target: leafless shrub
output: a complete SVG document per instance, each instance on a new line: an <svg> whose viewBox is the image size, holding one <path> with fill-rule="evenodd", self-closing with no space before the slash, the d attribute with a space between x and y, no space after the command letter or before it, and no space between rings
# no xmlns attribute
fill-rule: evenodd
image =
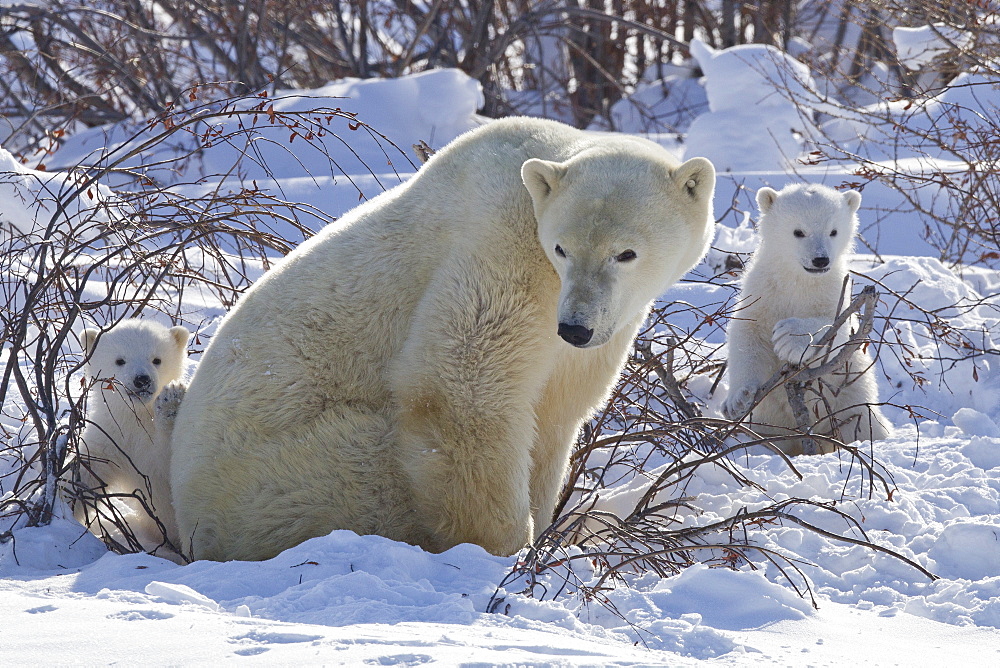
<svg viewBox="0 0 1000 668"><path fill-rule="evenodd" d="M391 77L441 67L457 67L482 83L487 98L483 112L489 116L531 112L587 126L596 117L608 118L609 108L643 80L662 79L664 66L687 58L686 45L696 33L719 48L752 41L786 45L799 29L799 3L794 0L764 0L754 3L696 0L543 0L476 0L465 2L374 0L325 2L318 0L227 2L216 0L166 0L152 5L131 0L102 0L88 4L55 0L45 3L4 4L0 12L0 89L8 103L0 112L9 121L7 147L15 147L33 162L54 142L80 125L91 126L157 114L178 103L185 92L198 82L213 82L223 96L276 89L311 88L343 77Z"/></svg>
<svg viewBox="0 0 1000 668"><path fill-rule="evenodd" d="M817 110L820 132L810 164L833 162L853 165L853 175L845 180L844 187L886 189L898 196L900 208L923 221L923 236L943 262L955 267L966 264L998 265L998 216L1000 197L994 176L1000 155L1000 97L994 88L1000 77L1000 25L995 2L938 3L927 0L839 0L825 4L837 14L837 39L808 55L810 66L828 82L811 94L788 95L804 108ZM903 37L904 52L899 54L893 30L922 29L919 37ZM825 25L821 19L813 17L815 26Z"/></svg>
<svg viewBox="0 0 1000 668"><path fill-rule="evenodd" d="M816 71L855 87L873 86L870 74L881 63L889 70L896 95L908 96L922 81L902 67L893 56L892 27L937 24L971 28L977 39L940 56L938 86L970 63L982 66L997 48L989 11L975 3L939 3L923 0L764 0L750 4L733 0L611 0L479 0L458 3L381 0L324 2L317 0L222 2L215 0L170 0L150 5L130 0L104 0L85 4L56 0L46 3L7 4L0 8L0 89L8 103L0 109L9 126L5 146L17 148L33 164L66 133L79 127L154 115L178 104L186 91L198 82L211 82L221 96L277 89L312 88L343 77L393 77L439 67L457 67L481 82L487 99L482 112L489 116L528 113L562 119L582 127L598 120L602 126L615 127L609 109L643 82L662 81L671 66L686 63L688 42L696 35L718 48L753 42L791 48L798 37L816 45L802 55Z"/></svg>
<svg viewBox="0 0 1000 668"><path fill-rule="evenodd" d="M932 110L935 115L932 127L925 128L893 113L863 112L873 117L867 121L895 128L896 134L883 148L890 152L910 156L909 160L893 162L823 143L819 150L824 158L855 161L857 165L847 185L861 189L873 183L881 184L901 196L903 205L923 222L922 236L938 254L938 259L956 268L967 263L1000 267L1000 217L1000 196L995 177L1000 151L1000 119L995 108L988 112L955 105L944 105L949 108ZM967 84L971 90L981 86L985 94L994 84L978 81ZM967 120L969 112L977 117L975 125Z"/></svg>
<svg viewBox="0 0 1000 668"><path fill-rule="evenodd" d="M584 602L594 601L615 609L607 593L639 574L673 575L696 562L725 568L758 568L761 561L768 562L795 591L815 602L804 564L789 555L761 545L760 534L778 526L796 525L832 540L856 544L897 557L933 580L935 576L913 561L870 540L856 519L837 507L838 498L823 502L795 497L738 510L732 515L712 522L701 522L697 497L688 490L700 474L731 479L737 487L767 492L741 461L753 448L769 450L801 479L794 460L775 447L780 442L815 438L837 446L848 473L843 495L891 500L894 490L891 474L863 448L811 433L813 423L824 417L801 414L800 430L784 436L762 437L738 423L705 415L698 394L704 394L722 370L717 347L703 343L728 319L732 305L727 300L706 309L675 303L655 309L652 322L636 343L636 352L607 407L583 430L570 476L552 525L527 549L495 593L490 608L500 611L506 592L545 600L573 596ZM813 367L788 366L771 381L772 388L791 387L800 398L807 383L818 382L867 339L875 303L874 288L864 289L842 313L841 324L860 309L863 325L844 346ZM819 510L842 523L846 531L833 532L801 517L802 510ZM694 324L686 332L672 324L679 320Z"/></svg>
<svg viewBox="0 0 1000 668"><path fill-rule="evenodd" d="M757 569L760 560L768 561L796 592L816 603L804 564L793 557L757 543L754 536L777 526L796 525L832 540L861 545L897 557L933 580L935 576L913 561L870 540L856 520L836 507L833 499L828 504L794 497L751 510L745 508L720 521L697 523L697 500L684 492L699 469L716 467L742 486L759 487L739 466L740 453L755 445L769 446L775 438L762 439L725 420L698 417L672 424L648 425L643 431L596 438L581 446L581 452L591 453L598 449L612 449L608 464L597 465L602 474L635 457L637 444L653 445L669 463L657 469L630 510L613 512L601 509L598 499L608 480L587 480L583 490L575 489L574 503L530 546L498 588L490 607L496 611L504 600L501 590L543 600L571 596L613 607L606 593L617 586L627 586L630 576L650 572L662 577L673 575L698 562L717 567ZM861 450L840 444L847 458L862 471L870 493L877 493L888 500L892 493L891 477ZM841 520L848 531L837 534L805 520L796 512L803 508L818 508ZM734 443L731 437L741 432L752 440ZM785 457L786 465L798 476L793 462Z"/></svg>
<svg viewBox="0 0 1000 668"><path fill-rule="evenodd" d="M696 280L732 288L730 294L700 308L678 302L661 306L636 344L635 355L606 408L583 430L570 475L552 525L527 549L498 588L490 606L502 612L505 596L512 593L540 599L575 597L583 603L597 602L615 611L609 592L642 574L673 575L695 562L717 567L757 569L765 562L800 595L812 598L806 564L763 544L762 534L779 527L795 525L834 541L843 541L896 557L933 580L934 575L904 556L869 539L855 518L840 509L847 498L879 499L891 504L896 490L890 473L877 461L877 448L844 443L833 436L819 436L813 428L827 416L797 411L798 427L781 436L761 436L743 425L706 414L704 400L715 388L722 373L721 346L711 344L732 313L735 287L728 282L741 263L726 261L719 276ZM997 354L985 332L963 330L954 319L965 312L990 307L987 299L968 300L935 308L924 307L888 282L857 273L855 280L863 285L856 296L844 295L838 325L858 314L858 325L844 345L833 347L832 328L828 353L807 366L786 365L759 394L780 390L799 403L860 345L897 360L916 388L932 382L925 364L934 363L934 376L942 379L958 364L974 364L984 356ZM743 462L748 452L768 450L800 478L795 461L774 446L800 441L836 447L846 473L841 497L825 500L789 498L738 509L731 516L701 523L695 480L704 473L710 479L727 478L738 488L766 491ZM916 421L934 414L933 408L892 404ZM935 348L933 361L910 346L914 335ZM828 521L805 520L803 514L815 517L825 514L845 529L831 532ZM740 206L739 189L732 203Z"/></svg>
<svg viewBox="0 0 1000 668"><path fill-rule="evenodd" d="M86 423L86 396L90 383L80 378L84 361L78 336L85 325L107 331L124 318L153 313L196 330L193 348L200 352L207 336L196 312L184 311L185 300L218 301L227 309L276 257L281 257L328 220L320 211L286 200L238 178L246 164L267 168L254 147L265 139L273 149L295 141L327 156L331 175L339 175L337 156L346 153L341 131L378 142L385 154L404 159L399 150L350 112L318 106L303 111L279 112L270 97L251 96L167 110L72 172L47 174L14 170L0 174L0 187L24 211L0 226L0 323L3 329L0 380L0 519L6 518L0 530L48 524L58 511L60 494L86 506L86 513L112 549L130 552L140 548L114 498L99 485L91 490L78 485L79 469L91 465L78 446ZM165 170L182 174L185 164L199 154L219 150L235 159L228 174L216 175L213 188L193 188L194 184L160 185L157 176ZM129 496L149 510L148 489L139 489ZM103 184L117 182L115 192Z"/></svg>

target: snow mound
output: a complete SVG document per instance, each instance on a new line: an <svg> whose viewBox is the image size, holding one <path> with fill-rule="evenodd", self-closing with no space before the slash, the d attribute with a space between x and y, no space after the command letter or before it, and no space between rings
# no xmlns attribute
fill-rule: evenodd
<svg viewBox="0 0 1000 668"><path fill-rule="evenodd" d="M407 149L421 138L434 148L440 148L454 139L460 134L476 126L475 113L484 103L481 84L458 69L438 69L394 79L364 79L348 78L329 84L310 93L315 96L347 99L356 102L359 118L385 134L397 145Z"/></svg>
<svg viewBox="0 0 1000 668"><path fill-rule="evenodd" d="M695 614L699 615L702 622L712 627L734 631L758 628L779 621L789 619L803 619L815 612L808 603L788 588L769 581L759 572L742 573L725 569L712 569L702 564L695 564L675 577L666 579L651 592L650 596L662 610L677 616Z"/></svg>
<svg viewBox="0 0 1000 668"><path fill-rule="evenodd" d="M1000 523L962 522L946 526L928 551L928 555L936 561L938 574L951 579L979 580L990 577L1000 577Z"/></svg>
<svg viewBox="0 0 1000 668"><path fill-rule="evenodd" d="M52 225L69 228L78 225L82 222L105 224L122 213L116 210L117 197L107 188L100 185L85 185L85 176L76 173L41 171L27 168L18 162L11 153L0 147L0 238L12 232L29 235L37 231L36 226Z"/></svg>
<svg viewBox="0 0 1000 668"><path fill-rule="evenodd" d="M769 45L748 44L717 51L696 37L690 44L691 53L703 71L709 111L695 118L688 131L685 157L701 156L709 158L720 172L784 170L803 150L803 137L814 133L809 101L815 98L815 85L807 67L790 56Z"/></svg>
<svg viewBox="0 0 1000 668"><path fill-rule="evenodd" d="M156 174L161 184L180 183L208 176L237 181L267 183L285 179L308 178L317 189L331 177L350 181L354 178L385 173L409 176L419 163L412 146L423 140L436 149L481 123L475 112L483 101L480 82L455 69L441 69L393 79L346 79L312 90L276 91L268 96L248 98L231 103L231 109L244 110L260 106L267 114L263 120L237 115L210 116L219 105L198 106L193 114L206 117L205 123L171 136L155 153L141 151L121 165L133 168L152 164L171 151L176 161ZM69 138L49 162L67 167L94 162L106 152L117 156L162 132L164 125L125 122L84 131ZM316 120L335 111L344 113L324 123L324 136L280 123L283 113L291 125L297 113ZM318 109L329 113L308 114ZM180 112L179 120L188 116Z"/></svg>
<svg viewBox="0 0 1000 668"><path fill-rule="evenodd" d="M894 27L891 32L899 61L910 70L918 70L929 65L937 58L947 53L968 48L973 43L973 34L959 30L941 23L917 27Z"/></svg>
<svg viewBox="0 0 1000 668"><path fill-rule="evenodd" d="M966 435L973 436L984 436L994 438L1000 437L1000 429L990 417L978 411L967 407L959 409L954 415L953 420L954 424L960 428Z"/></svg>

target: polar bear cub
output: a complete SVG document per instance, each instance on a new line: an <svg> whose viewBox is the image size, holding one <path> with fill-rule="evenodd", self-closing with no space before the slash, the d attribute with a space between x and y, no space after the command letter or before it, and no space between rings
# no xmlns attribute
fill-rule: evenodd
<svg viewBox="0 0 1000 668"><path fill-rule="evenodd" d="M503 556L518 551L549 525L579 428L610 393L652 302L702 258L713 235L714 167L702 157L680 163L659 145L641 138L587 133L553 121L513 118L493 121L462 136L430 158L412 179L355 208L292 252L249 289L224 318L200 362L179 412L173 438L172 484L181 532L195 559L266 559L308 538L343 529L406 541L438 552L467 541Z"/></svg>
<svg viewBox="0 0 1000 668"><path fill-rule="evenodd" d="M797 425L782 386L773 390L754 407L750 406L757 391L785 363L806 364L829 349L812 345L830 329L836 314L858 224L857 213L862 195L852 190L841 193L823 185L797 185L786 186L780 193L766 186L757 192L760 243L744 275L737 309L727 330L729 393L721 409L728 419L741 419L752 409L750 424L761 434L786 434ZM824 389L822 402L817 396L806 400L811 415L828 415L815 426L815 433L834 436L837 429L845 442L881 439L888 435L888 422L877 407L878 393L872 358L860 348L851 356L845 369L826 378L834 387ZM849 339L849 326L857 323L851 320L834 338L834 348ZM795 453L795 446L778 446L790 453Z"/></svg>
<svg viewBox="0 0 1000 668"><path fill-rule="evenodd" d="M128 319L107 330L85 329L81 340L87 357L86 374L93 382L88 404L87 425L82 436L81 453L85 461L81 469L81 484L109 495L138 495L145 501L147 509L139 499L124 496L113 503L127 513L127 522L144 550L153 552L164 544L163 534L149 513L161 520L171 544L179 545L174 511L171 501L169 478L170 453L169 442L175 416L185 390L182 380L186 365L189 331L183 326L168 327L149 320ZM95 520L83 502L76 502L76 514L79 521L93 525ZM161 556L173 557L168 549L162 548Z"/></svg>

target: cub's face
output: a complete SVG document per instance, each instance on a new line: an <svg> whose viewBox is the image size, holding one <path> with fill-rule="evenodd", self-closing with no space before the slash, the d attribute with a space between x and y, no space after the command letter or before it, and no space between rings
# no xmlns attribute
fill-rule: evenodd
<svg viewBox="0 0 1000 668"><path fill-rule="evenodd" d="M126 320L109 330L103 332L93 329L84 330L83 339L85 351L89 356L87 375L91 378L110 380L122 396L133 402L149 403L166 384L181 377L186 357L186 345L189 333L185 327L167 328L151 321L139 320ZM94 387L105 387L100 383Z"/></svg>
<svg viewBox="0 0 1000 668"><path fill-rule="evenodd" d="M834 262L848 251L853 233L853 227L848 216L838 215L827 218L807 215L793 221L789 220L782 224L781 234L785 236L789 243L794 246L794 258L804 271L811 274L822 274L828 272Z"/></svg>
<svg viewBox="0 0 1000 668"><path fill-rule="evenodd" d="M825 274L842 258L851 252L857 228L856 212L860 204L860 194L854 191L840 193L822 186L790 186L779 193L764 187L758 193L758 204L763 215L760 225L762 240L761 246L769 256L780 262L792 262L807 274L818 275Z"/></svg>
<svg viewBox="0 0 1000 668"><path fill-rule="evenodd" d="M698 158L672 172L663 164L631 155L604 155L588 159L575 158L563 164L531 159L522 167L522 176L533 199L540 243L561 281L557 312L557 334L569 344L583 349L606 344L618 331L646 312L648 305L697 262L705 252L713 230L709 210L715 175L709 162Z"/></svg>

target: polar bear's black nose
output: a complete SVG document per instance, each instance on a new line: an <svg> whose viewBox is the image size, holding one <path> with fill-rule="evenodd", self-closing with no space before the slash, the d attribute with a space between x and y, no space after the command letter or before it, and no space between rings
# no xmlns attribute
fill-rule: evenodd
<svg viewBox="0 0 1000 668"><path fill-rule="evenodd" d="M812 261L813 266L817 268L826 268L830 262L829 258L824 256L814 257Z"/></svg>
<svg viewBox="0 0 1000 668"><path fill-rule="evenodd" d="M591 339L593 334L593 330L580 325L571 325L564 323L559 323L558 328L558 335L572 345L579 347L586 345Z"/></svg>
<svg viewBox="0 0 1000 668"><path fill-rule="evenodd" d="M146 389L152 382L151 378L148 375L142 374L134 377L133 382L134 386L139 390Z"/></svg>

